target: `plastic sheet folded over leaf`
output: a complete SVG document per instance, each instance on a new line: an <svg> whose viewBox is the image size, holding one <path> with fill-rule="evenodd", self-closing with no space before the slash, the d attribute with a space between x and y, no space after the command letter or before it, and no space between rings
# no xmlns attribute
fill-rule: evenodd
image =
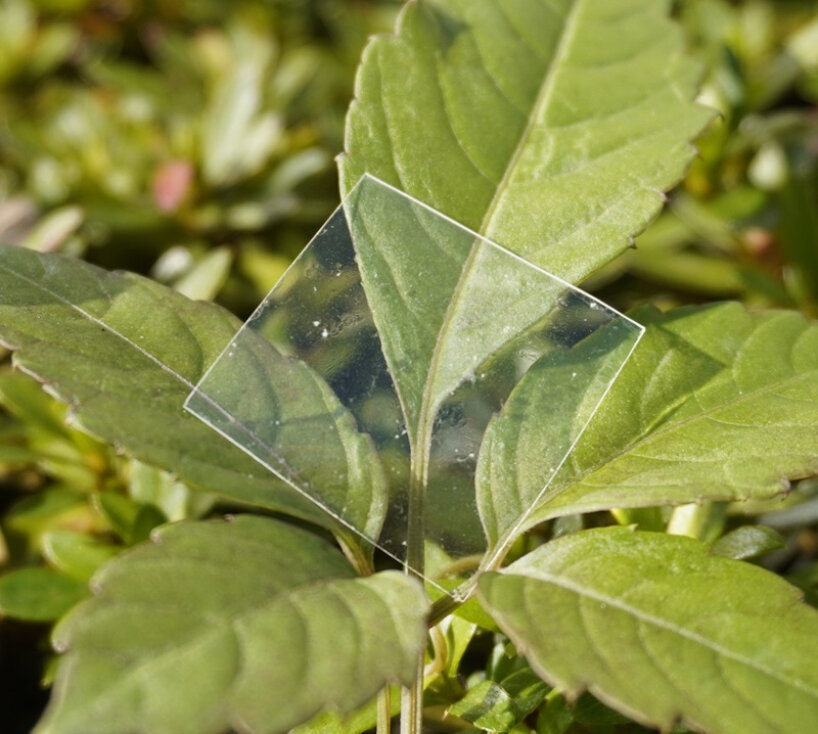
<svg viewBox="0 0 818 734"><path fill-rule="evenodd" d="M399 560L404 560L409 513L419 513L425 539L452 557L484 552L496 533L498 507L503 505L503 486L482 486L480 503L474 486L479 463L481 478L490 477L492 456L502 456L501 433L486 427L512 419L502 409L529 372L535 369L537 390L554 392L553 413L540 415L543 452L550 466L542 473L542 487L521 512L517 497L503 527L519 523L543 495L642 334L640 326L594 298L372 177L364 176L203 377L185 407L356 532ZM523 392L513 404L526 400Z"/></svg>

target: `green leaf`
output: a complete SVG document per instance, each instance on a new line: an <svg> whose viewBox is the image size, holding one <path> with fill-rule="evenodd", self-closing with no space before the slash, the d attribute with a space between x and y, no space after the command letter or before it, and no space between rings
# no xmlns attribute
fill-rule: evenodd
<svg viewBox="0 0 818 734"><path fill-rule="evenodd" d="M102 530L100 519L91 507L84 495L57 486L24 497L16 502L4 513L2 525L14 554L33 559L39 557L44 536L50 531L73 528L88 531Z"/></svg>
<svg viewBox="0 0 818 734"><path fill-rule="evenodd" d="M469 690L461 700L449 707L448 712L474 724L484 730L496 732L508 732L541 704L549 688L530 668L523 668L499 682L487 680L481 682Z"/></svg>
<svg viewBox="0 0 818 734"><path fill-rule="evenodd" d="M424 640L427 605L419 583L395 571L358 579L340 553L315 535L270 519L242 515L231 522L181 522L158 530L153 544L141 546L107 564L93 581L96 596L78 608L54 630L55 647L67 651L59 669L52 700L37 730L38 734L114 734L145 730L157 734L205 734L227 730L285 732L328 707L344 713L362 706L387 682L411 683Z"/></svg>
<svg viewBox="0 0 818 734"><path fill-rule="evenodd" d="M756 557L785 546L784 538L774 529L764 526L742 526L725 535L712 544L711 549L714 554L738 560L748 559Z"/></svg>
<svg viewBox="0 0 818 734"><path fill-rule="evenodd" d="M527 527L550 517L622 507L641 507L682 504L702 500L739 500L770 497L789 488L789 480L816 474L818 465L818 325L793 312L751 313L737 303L677 309L664 315L650 308L637 313L636 319L647 325L647 332L561 470L550 485L538 509L526 521ZM550 478L541 462L525 462L544 446L545 432L538 429L535 403L526 412L526 424L515 427L521 443L498 455L499 466L491 469L508 483L492 491L502 492L506 502L514 503L515 492L525 498ZM523 399L536 400L536 385L524 386L525 377L516 390ZM515 410L516 403L510 399L505 412Z"/></svg>
<svg viewBox="0 0 818 734"><path fill-rule="evenodd" d="M698 65L684 55L680 30L666 17L669 2L653 0L533 0L523 3L506 0L442 0L407 3L394 36L375 38L365 50L346 127L346 152L340 163L341 189L347 193L365 172L373 174L485 236L574 283L620 253L662 207L663 191L679 181L694 152L688 141L700 131L712 113L691 103L700 72Z"/></svg>
<svg viewBox="0 0 818 734"><path fill-rule="evenodd" d="M485 532L491 546L496 546L504 534L513 536L518 522L522 522L564 461L569 450L581 434L634 345L628 324L613 322L571 348L557 354L544 356L522 377L501 410L490 421L480 447L475 479L478 507Z"/></svg>
<svg viewBox="0 0 818 734"><path fill-rule="evenodd" d="M216 498L201 491L193 491L185 484L177 480L170 474L140 462L132 460L129 465L129 495L141 505L150 505L158 509L170 522L185 519L196 519L205 515L213 506Z"/></svg>
<svg viewBox="0 0 818 734"><path fill-rule="evenodd" d="M151 505L140 505L128 497L110 492L104 492L94 496L93 501L94 505L106 520L117 535L128 545L133 545L147 540L152 529L164 523L166 519L159 509Z"/></svg>
<svg viewBox="0 0 818 734"><path fill-rule="evenodd" d="M77 489L94 490L99 480L98 468L108 462L108 448L89 436L66 425L66 408L44 392L36 381L21 373L8 371L0 374L0 403L11 413L19 418L26 445L31 454L29 461L37 464L48 474Z"/></svg>
<svg viewBox="0 0 818 734"><path fill-rule="evenodd" d="M98 568L118 553L122 549L102 542L92 536L76 531L63 530L47 532L43 537L42 541L44 557L54 566L69 576L83 582L88 582Z"/></svg>
<svg viewBox="0 0 818 734"><path fill-rule="evenodd" d="M0 617L6 616L29 622L51 622L59 618L78 602L89 594L86 584L61 573L43 567L32 567L13 571L0 577Z"/></svg>
<svg viewBox="0 0 818 734"><path fill-rule="evenodd" d="M424 439L429 440L433 422L443 401L500 349L549 314L566 285L456 226L447 219L396 194L392 189L368 179L344 202L361 278L404 415L410 443L416 452L425 450Z"/></svg>
<svg viewBox="0 0 818 734"><path fill-rule="evenodd" d="M85 430L115 444L140 460L173 471L185 481L228 498L297 515L325 525L331 523L330 516L297 492L286 487L266 470L181 408L186 396L240 326L236 318L213 304L194 302L155 283L132 274L106 272L85 263L55 255L41 255L16 248L0 247L0 339L16 352L16 364L46 384L50 390L72 406L76 418ZM279 383L268 387L273 392L295 378L304 389L301 399L302 410L312 405L314 424L324 426L322 452L314 452L305 474L321 473L331 457L335 468L350 462L348 487L353 493L377 495L380 489L379 463L370 443L353 429L349 417L316 375L304 365L277 357L277 363L266 365L268 370L278 369ZM346 471L337 482L347 481Z"/></svg>
<svg viewBox="0 0 818 734"><path fill-rule="evenodd" d="M800 602L800 591L761 568L709 554L706 546L692 539L655 533L633 532L626 528L608 528L575 533L543 546L500 573L488 573L480 581L481 598L536 671L556 687L574 697L587 688L604 702L648 725L669 729L680 716L696 728L720 734L811 730L818 727L818 668L814 665L818 646L818 613Z"/></svg>

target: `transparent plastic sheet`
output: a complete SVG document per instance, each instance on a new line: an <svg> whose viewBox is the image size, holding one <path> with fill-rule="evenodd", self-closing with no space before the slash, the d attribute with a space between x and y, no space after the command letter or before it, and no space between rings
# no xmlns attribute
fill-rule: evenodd
<svg viewBox="0 0 818 734"><path fill-rule="evenodd" d="M541 415L543 450L549 466L541 470L542 489L526 509L531 509L545 493L640 338L642 327L589 295L459 225L416 200L370 176L364 176L284 275L187 398L186 408L347 526L399 561L407 563L407 536L421 532L426 544L450 559L483 552L488 548L474 482L485 431L534 364L544 390L554 390L554 415ZM575 354L591 354L592 359L576 364ZM407 564L418 573L423 562L409 559Z"/></svg>

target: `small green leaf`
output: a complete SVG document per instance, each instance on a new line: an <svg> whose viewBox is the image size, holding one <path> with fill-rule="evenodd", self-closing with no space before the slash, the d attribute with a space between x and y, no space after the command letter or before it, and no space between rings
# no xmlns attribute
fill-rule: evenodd
<svg viewBox="0 0 818 734"><path fill-rule="evenodd" d="M32 567L13 571L0 577L0 617L5 616L29 622L51 622L59 618L78 602L89 594L86 584L56 571L40 567Z"/></svg>
<svg viewBox="0 0 818 734"><path fill-rule="evenodd" d="M377 721L377 700L373 700L366 705L350 714L342 716L334 712L324 712L310 721L292 730L291 734L363 734L375 728ZM400 712L400 688L391 686L390 693L390 700L391 712L393 716Z"/></svg>
<svg viewBox="0 0 818 734"><path fill-rule="evenodd" d="M11 546L25 557L33 558L42 551L42 540L45 534L51 530L76 529L91 531L103 529L101 520L82 494L60 487L55 487L24 497L9 508L3 518L3 526Z"/></svg>
<svg viewBox="0 0 818 734"><path fill-rule="evenodd" d="M573 714L564 696L555 690L547 695L544 703L540 708L537 719L537 734L565 734L574 722Z"/></svg>
<svg viewBox="0 0 818 734"><path fill-rule="evenodd" d="M774 529L764 526L742 526L725 535L712 544L711 549L714 554L738 560L754 558L774 550L784 547L785 542L782 536Z"/></svg>
<svg viewBox="0 0 818 734"><path fill-rule="evenodd" d="M233 257L231 251L225 247L213 249L182 278L174 286L174 290L194 300L211 300L216 297L228 278Z"/></svg>
<svg viewBox="0 0 818 734"><path fill-rule="evenodd" d="M505 678L500 683L490 680L483 681L469 690L461 700L449 707L448 712L474 724L484 730L496 732L507 732L519 723L540 705L549 689L547 685L530 669L524 668Z"/></svg>
<svg viewBox="0 0 818 734"><path fill-rule="evenodd" d="M110 492L105 492L94 495L92 500L95 506L110 525L113 531L128 545L134 544L134 528L141 506L128 497ZM140 541L146 539L140 537Z"/></svg>
<svg viewBox="0 0 818 734"><path fill-rule="evenodd" d="M44 535L42 541L44 557L53 565L67 575L82 582L89 581L98 568L117 554L121 549L102 542L87 534L74 531L64 530L48 532Z"/></svg>
<svg viewBox="0 0 818 734"><path fill-rule="evenodd" d="M474 724L484 730L495 732L505 732L518 722L512 699L502 687L493 681L485 680L473 687L464 698L449 707L448 713L459 717Z"/></svg>
<svg viewBox="0 0 818 734"><path fill-rule="evenodd" d="M480 582L481 598L536 671L557 688L574 697L587 688L604 702L647 725L670 729L680 716L695 728L722 734L810 731L818 727L818 612L800 602L799 590L759 567L711 555L704 544L685 537L631 531L620 527L578 532L547 544L499 573L487 574Z"/></svg>
<svg viewBox="0 0 818 734"><path fill-rule="evenodd" d="M181 482L171 474L132 459L129 465L129 483L128 488L130 497L140 504L156 507L170 521L203 517L213 506L216 498L203 492L191 490L185 483Z"/></svg>
<svg viewBox="0 0 818 734"><path fill-rule="evenodd" d="M107 564L93 580L96 596L76 609L54 632L55 647L67 651L61 663L50 706L37 730L38 734L129 734L134 731L149 731L153 734L214 734L229 728L257 732L284 732L328 708L344 713L364 705L388 682L409 684L414 678L416 661L424 646L427 604L419 583L401 573L389 572L358 579L341 553L313 534L263 517L241 516L232 521L184 522L166 526L155 533L156 543L140 546Z"/></svg>

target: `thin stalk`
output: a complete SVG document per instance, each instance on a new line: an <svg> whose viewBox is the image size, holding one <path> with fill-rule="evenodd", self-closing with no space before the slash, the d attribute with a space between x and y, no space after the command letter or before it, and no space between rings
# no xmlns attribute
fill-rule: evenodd
<svg viewBox="0 0 818 734"><path fill-rule="evenodd" d="M481 240L476 240L463 264L461 275L452 295L438 335L436 344L430 361L428 373L417 421L417 433L411 441L411 461L407 526L405 571L422 579L425 561L425 509L433 429L436 407L432 387L441 357L440 346L445 343L451 323L451 309L457 304L481 246ZM417 667L417 674L414 685L402 691L401 724L401 734L422 734L423 704L423 680L424 656L421 652Z"/></svg>
<svg viewBox="0 0 818 734"><path fill-rule="evenodd" d="M402 689L401 702L401 734L422 734L423 708L424 664L422 653L417 662L417 666L415 680L412 686Z"/></svg>
<svg viewBox="0 0 818 734"><path fill-rule="evenodd" d="M424 400L420 416L418 437L412 452L410 477L406 547L405 573L417 576L422 581L425 565L425 505L432 434L432 423L427 417L427 401ZM416 663L416 676L413 685L402 690L401 701L401 734L422 734L423 713L424 653L422 650Z"/></svg>
<svg viewBox="0 0 818 734"><path fill-rule="evenodd" d="M448 663L449 651L445 636L440 628L436 626L430 629L430 636L433 652L433 658L429 664L424 666L424 678L430 677L440 673L444 672Z"/></svg>
<svg viewBox="0 0 818 734"><path fill-rule="evenodd" d="M377 700L377 721L376 734L391 734L391 720L392 716L391 709L391 691L388 685L379 692Z"/></svg>
<svg viewBox="0 0 818 734"><path fill-rule="evenodd" d="M446 566L436 574L436 579L442 579L459 575L465 572L476 570L480 565L482 558L482 554L476 554L474 555L466 556L455 561Z"/></svg>
<svg viewBox="0 0 818 734"><path fill-rule="evenodd" d="M374 571L372 560L372 547L362 545L364 542L345 528L339 528L334 531L334 536L346 558L354 568L358 575L364 577L372 575Z"/></svg>

